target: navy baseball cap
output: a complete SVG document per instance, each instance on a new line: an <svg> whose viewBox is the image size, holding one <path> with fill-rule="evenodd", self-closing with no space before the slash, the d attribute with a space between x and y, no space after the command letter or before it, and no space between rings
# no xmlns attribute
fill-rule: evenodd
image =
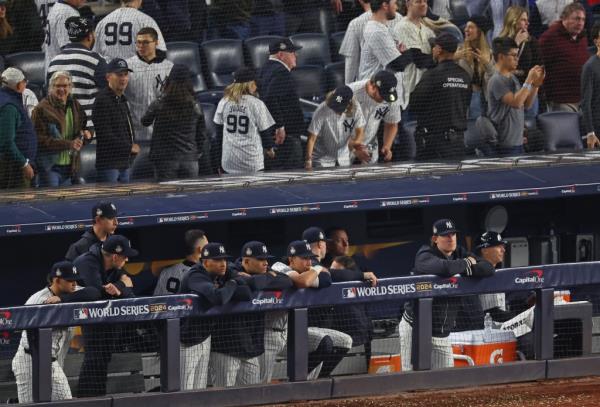
<svg viewBox="0 0 600 407"><path fill-rule="evenodd" d="M202 250L202 260L209 259L223 259L232 258L226 252L226 250L223 244L215 242L209 243L204 246Z"/></svg>
<svg viewBox="0 0 600 407"><path fill-rule="evenodd" d="M309 244L304 240L299 240L291 242L288 246L287 251L287 256L290 257L296 256L304 258L315 258L317 257L312 251Z"/></svg>
<svg viewBox="0 0 600 407"><path fill-rule="evenodd" d="M131 243L125 236L119 235L111 235L102 243L102 250L108 253L122 255L128 257L134 257L138 256L139 252L131 247Z"/></svg>
<svg viewBox="0 0 600 407"><path fill-rule="evenodd" d="M94 31L93 25L91 21L85 18L77 16L73 16L66 19L65 24L70 41L76 41L84 39L88 34Z"/></svg>
<svg viewBox="0 0 600 407"><path fill-rule="evenodd" d="M348 107L352 100L353 95L353 91L347 86L342 86L335 89L332 95L327 100L327 106L335 112L339 114L343 113Z"/></svg>
<svg viewBox="0 0 600 407"><path fill-rule="evenodd" d="M508 242L503 239L500 233L492 231L488 231L479 236L475 250L479 250L483 248L491 247L501 245L506 245Z"/></svg>
<svg viewBox="0 0 600 407"><path fill-rule="evenodd" d="M233 75L234 81L236 83L244 83L254 81L256 80L256 73L254 69L246 67L242 67L235 71Z"/></svg>
<svg viewBox="0 0 600 407"><path fill-rule="evenodd" d="M458 47L459 42L457 38L453 35L446 32L442 32L436 36L438 37L433 37L429 39L429 43L432 48L437 45L443 50L450 53L455 53Z"/></svg>
<svg viewBox="0 0 600 407"><path fill-rule="evenodd" d="M286 38L281 38L283 39L278 39L274 41L269 44L269 54L275 54L280 51L285 52L295 52L303 48L300 46L294 45L290 39Z"/></svg>
<svg viewBox="0 0 600 407"><path fill-rule="evenodd" d="M433 225L433 235L437 235L442 236L447 235L453 233L457 233L458 231L453 221L449 219L441 219L436 221Z"/></svg>
<svg viewBox="0 0 600 407"><path fill-rule="evenodd" d="M117 217L117 210L116 206L112 203L107 201L101 201L96 204L92 209L92 220L97 216L104 217L110 219Z"/></svg>
<svg viewBox="0 0 600 407"><path fill-rule="evenodd" d="M392 73L387 71L378 71L375 75L371 80L375 85L378 89L381 96L386 102L391 103L398 101L397 89L398 83L396 76Z"/></svg>
<svg viewBox="0 0 600 407"><path fill-rule="evenodd" d="M257 241L251 241L244 244L241 251L241 257L248 257L255 258L260 260L264 260L274 257L269 254L267 246L263 242Z"/></svg>
<svg viewBox="0 0 600 407"><path fill-rule="evenodd" d="M174 64L167 78L167 83L171 83L171 82L175 83L184 82L188 80L192 80L193 76L192 72L189 69L186 65L180 64Z"/></svg>
<svg viewBox="0 0 600 407"><path fill-rule="evenodd" d="M317 227L308 227L302 234L302 239L308 243L315 243L321 241L326 241L325 235L323 230L321 228Z"/></svg>
<svg viewBox="0 0 600 407"><path fill-rule="evenodd" d="M61 261L54 264L51 269L50 276L49 274L50 279L55 278L60 278L69 281L81 281L82 279L76 267L70 261Z"/></svg>
<svg viewBox="0 0 600 407"><path fill-rule="evenodd" d="M119 58L113 58L115 59L111 60L107 67L107 72L110 73L133 72L128 66L127 62L123 59Z"/></svg>

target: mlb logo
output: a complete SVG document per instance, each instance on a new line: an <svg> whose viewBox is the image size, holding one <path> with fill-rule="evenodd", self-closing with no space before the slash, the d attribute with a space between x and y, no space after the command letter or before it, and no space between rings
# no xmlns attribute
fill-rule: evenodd
<svg viewBox="0 0 600 407"><path fill-rule="evenodd" d="M351 287L353 288L344 288L343 291L343 298L356 298L357 296L357 291L355 287Z"/></svg>
<svg viewBox="0 0 600 407"><path fill-rule="evenodd" d="M89 310L85 308L81 308L83 309L75 309L74 312L74 319L79 320L88 319L89 317Z"/></svg>

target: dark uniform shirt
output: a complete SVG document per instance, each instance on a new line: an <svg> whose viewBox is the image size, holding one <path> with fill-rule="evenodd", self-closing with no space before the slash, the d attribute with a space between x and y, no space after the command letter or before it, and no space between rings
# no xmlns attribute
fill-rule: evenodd
<svg viewBox="0 0 600 407"><path fill-rule="evenodd" d="M71 244L65 256L65 259L73 262L76 258L85 253L89 251L89 250L93 245L101 242L95 234L93 230L89 230L84 232L79 240Z"/></svg>
<svg viewBox="0 0 600 407"><path fill-rule="evenodd" d="M419 128L425 128L431 133L441 133L451 129L462 132L467 129L467 110L469 106L471 97L471 78L465 70L452 61L443 61L434 68L425 72L410 97L410 108L416 115Z"/></svg>

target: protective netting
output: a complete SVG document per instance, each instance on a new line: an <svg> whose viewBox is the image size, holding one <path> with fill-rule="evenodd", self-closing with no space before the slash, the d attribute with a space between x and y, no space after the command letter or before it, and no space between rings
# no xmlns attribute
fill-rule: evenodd
<svg viewBox="0 0 600 407"><path fill-rule="evenodd" d="M358 165L392 161L449 161L473 157L576 150L599 144L595 135L596 71L593 56L595 7L583 1L564 10L553 2L497 1L458 2L443 0L368 1L358 0L181 0L165 2L158 0L97 1L9 0L0 5L0 68L15 67L21 71L7 70L0 108L1 139L0 188L60 186L83 183L189 178L217 174L249 174L261 171ZM17 89L25 74L28 89Z"/></svg>

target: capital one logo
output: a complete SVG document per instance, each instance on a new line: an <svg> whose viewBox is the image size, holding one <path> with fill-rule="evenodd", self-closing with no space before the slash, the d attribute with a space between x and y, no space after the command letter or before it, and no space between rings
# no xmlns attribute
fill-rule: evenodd
<svg viewBox="0 0 600 407"><path fill-rule="evenodd" d="M527 275L523 277L516 277L514 281L518 284L540 284L544 282L544 276L543 278L544 273L543 269L534 269L527 271Z"/></svg>
<svg viewBox="0 0 600 407"><path fill-rule="evenodd" d="M451 277L449 278L444 280L440 283L437 283L433 284L433 288L436 289L453 289L458 288L458 278L456 277Z"/></svg>

